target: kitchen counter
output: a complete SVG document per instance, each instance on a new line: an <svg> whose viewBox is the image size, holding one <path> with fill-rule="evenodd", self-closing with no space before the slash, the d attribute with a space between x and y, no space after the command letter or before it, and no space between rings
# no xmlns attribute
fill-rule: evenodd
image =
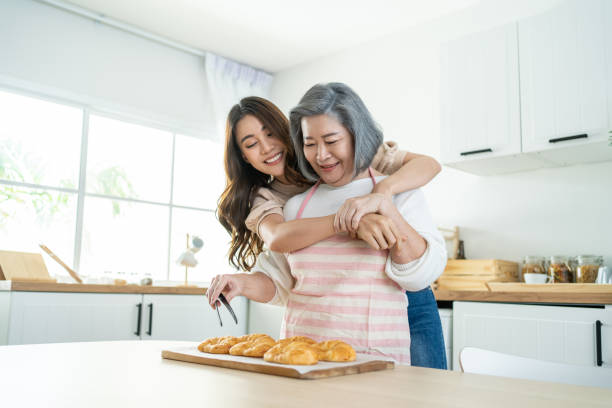
<svg viewBox="0 0 612 408"><path fill-rule="evenodd" d="M122 285L83 284L77 284L45 282L7 281L0 281L0 291L19 291L42 292L64 292L87 293L121 293L144 294L179 294L202 295L206 293L206 288L202 287L161 286Z"/></svg>
<svg viewBox="0 0 612 408"><path fill-rule="evenodd" d="M608 305L612 304L612 293L590 292L536 292L530 291L520 292L512 291L512 292L477 290L451 290L435 289L434 294L437 301L468 301L491 302L520 303L562 304L580 304L587 305L591 304L604 305Z"/></svg>
<svg viewBox="0 0 612 408"><path fill-rule="evenodd" d="M519 303L564 304L608 304L612 304L612 293L590 292L540 292L528 291L522 292L512 291L512 292L477 290L451 290L435 289L434 294L438 301L469 301L492 302ZM202 295L206 293L205 287L156 286L122 285L76 284L40 282L8 281L0 281L0 291L64 292L89 293L125 293L148 294L179 294Z"/></svg>
<svg viewBox="0 0 612 408"><path fill-rule="evenodd" d="M607 407L612 399L612 390L488 376L416 367L402 366L389 370L315 380L301 380L161 359L161 350L170 347L198 344L187 342L142 341L106 342L46 344L0 347L0 378L2 403L7 406L30 407L126 407L145 406L149 408L174 406L187 407L307 407L322 406L343 407L417 407L424 406L447 407L467 406L475 408L506 407Z"/></svg>

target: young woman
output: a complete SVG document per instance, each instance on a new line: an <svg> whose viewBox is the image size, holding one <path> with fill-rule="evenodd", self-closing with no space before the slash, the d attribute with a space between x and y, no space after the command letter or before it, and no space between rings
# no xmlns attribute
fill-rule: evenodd
<svg viewBox="0 0 612 408"><path fill-rule="evenodd" d="M354 232L364 212L377 212L382 200L402 191L418 187L426 183L438 173L440 168L436 161L427 157L399 151L395 145L388 143L381 146L372 163L377 169L387 173L395 171L393 175L376 184L370 194L346 202L335 214L286 222L283 217L283 206L288 198L303 191L312 184L298 172L295 152L289 137L288 121L279 109L270 102L261 98L251 97L244 99L229 112L227 125L225 159L227 187L219 201L218 214L220 221L231 235L232 239L229 255L232 264L246 270L251 269L265 242L270 249L281 252L291 252L305 247L334 235L336 231L347 230ZM436 353L426 351L413 355L413 364L419 362L420 355L425 357L425 365L445 369L446 361L436 361L444 357L444 347L441 332L437 333L435 323L433 332L412 333L413 345L419 344L419 337L426 346L433 345ZM409 315L425 307L425 313L419 311L421 321L431 322L429 315L438 314L432 292L427 288L419 292L407 292L410 299ZM377 245L384 250L391 245L383 239ZM228 277L227 285L232 286L232 280ZM419 322L414 322L411 327L418 327ZM438 356L431 363L433 354Z"/></svg>
<svg viewBox="0 0 612 408"><path fill-rule="evenodd" d="M357 232L360 239L353 239L345 234L332 236L286 257L261 258L253 274L216 276L209 290L209 299L214 302L221 290L231 298L240 294L259 301L288 304L282 332L285 336L306 335L319 340L339 338L349 342L360 351L391 356L401 363L410 362L410 333L406 308L407 302L402 289L420 289L430 284L442 271L446 258L443 241L427 212L423 197L417 189L392 198L381 199L377 214L360 223ZM297 150L298 163L303 174L312 179L320 178L312 189L289 200L285 209L285 217L297 220L334 214L346 199L364 194L384 180L375 176L380 174L368 167L382 139L367 110L357 95L342 83L314 86L292 112L292 134ZM368 248L366 242L394 241L390 251Z"/></svg>

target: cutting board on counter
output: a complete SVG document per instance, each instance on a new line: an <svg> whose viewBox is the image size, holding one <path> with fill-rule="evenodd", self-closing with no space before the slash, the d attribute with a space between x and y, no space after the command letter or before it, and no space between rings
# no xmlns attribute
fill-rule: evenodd
<svg viewBox="0 0 612 408"><path fill-rule="evenodd" d="M50 277L47 269L41 254L35 253L8 251L0 250L0 280L28 281L29 282L55 282L56 280Z"/></svg>
<svg viewBox="0 0 612 408"><path fill-rule="evenodd" d="M443 273L436 281L436 285L438 289L449 290L487 290L485 283L490 282L518 282L518 265L516 262L493 259L480 259L458 260L449 259Z"/></svg>
<svg viewBox="0 0 612 408"><path fill-rule="evenodd" d="M573 293L612 293L612 284L578 283L559 283L531 284L515 282L487 282L486 284L491 292L520 292Z"/></svg>
<svg viewBox="0 0 612 408"><path fill-rule="evenodd" d="M219 354L209 354L200 352L196 346L185 346L162 350L162 357L167 359L240 370L301 379L316 379L390 369L394 368L394 362L390 359L358 353L355 361L343 363L319 362L315 365L310 366L286 365L267 362L260 358L238 356Z"/></svg>

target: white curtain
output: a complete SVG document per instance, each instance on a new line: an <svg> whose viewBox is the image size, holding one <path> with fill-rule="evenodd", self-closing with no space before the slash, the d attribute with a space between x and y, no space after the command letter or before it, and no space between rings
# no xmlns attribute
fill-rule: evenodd
<svg viewBox="0 0 612 408"><path fill-rule="evenodd" d="M217 131L217 140L223 140L227 115L232 106L239 102L241 98L248 96L257 96L268 98L273 77L269 74L246 65L243 65L208 52L205 57L205 66L207 79L213 106Z"/></svg>

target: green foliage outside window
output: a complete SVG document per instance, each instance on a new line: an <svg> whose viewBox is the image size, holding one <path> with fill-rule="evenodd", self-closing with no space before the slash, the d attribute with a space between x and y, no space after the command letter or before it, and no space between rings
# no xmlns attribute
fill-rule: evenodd
<svg viewBox="0 0 612 408"><path fill-rule="evenodd" d="M68 206L69 195L65 193L58 193L12 185L0 184L0 227L6 224L7 220L13 215L11 209L15 209L17 205L31 207L39 219L38 222L43 225L50 221L57 213ZM33 154L23 151L21 144L9 139L3 141L4 146L0 151L0 179L31 184L42 184L45 167L45 163L41 161ZM135 191L124 170L118 166L111 166L95 173L90 184L93 193L125 198L137 198ZM59 183L59 187L71 189L78 189L72 181L63 179ZM121 213L120 201L112 200L113 216L117 216Z"/></svg>

